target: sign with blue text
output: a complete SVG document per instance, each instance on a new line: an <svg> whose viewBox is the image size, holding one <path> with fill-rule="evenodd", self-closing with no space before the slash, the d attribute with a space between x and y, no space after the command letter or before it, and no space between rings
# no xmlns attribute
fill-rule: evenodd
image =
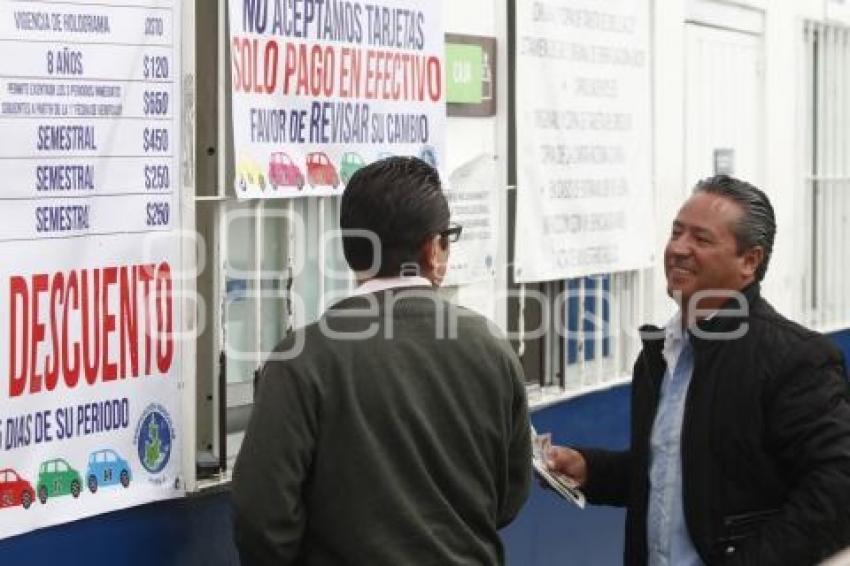
<svg viewBox="0 0 850 566"><path fill-rule="evenodd" d="M438 168L442 166L446 110L441 1L385 0L376 3L361 0L284 2L268 0L229 0L234 148L234 189L238 198L286 198L339 195L353 174L367 163L392 155L415 155Z"/></svg>
<svg viewBox="0 0 850 566"><path fill-rule="evenodd" d="M4 55L0 60L0 210L4 211L0 229L0 538L181 494L179 349L175 333L180 326L177 294L181 286L179 237L180 55L181 4L179 0L97 0L52 2L0 0L0 37Z"/></svg>

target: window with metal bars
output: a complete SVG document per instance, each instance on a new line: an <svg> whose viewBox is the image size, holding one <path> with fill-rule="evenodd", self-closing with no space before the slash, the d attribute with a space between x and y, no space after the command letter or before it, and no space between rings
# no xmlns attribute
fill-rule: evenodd
<svg viewBox="0 0 850 566"><path fill-rule="evenodd" d="M554 395L578 395L630 379L630 369L640 349L638 326L645 320L649 271L633 271L576 278L560 282L550 282L532 286L520 286L519 301L524 306L519 309L520 322L516 331L530 388L529 396L531 403L544 403ZM539 365L529 362L528 356L539 357Z"/></svg>
<svg viewBox="0 0 850 566"><path fill-rule="evenodd" d="M562 378L565 389L575 391L596 387L610 381L628 377L630 367L639 347L637 328L645 312L644 291L644 274L637 272L626 272L571 279L564 283L565 300L563 301L565 322L560 354Z"/></svg>
<svg viewBox="0 0 850 566"><path fill-rule="evenodd" d="M804 284L803 308L806 322L822 330L846 328L850 322L850 234L850 126L850 28L807 21L804 25L804 62L803 99L805 103L804 194L808 260Z"/></svg>
<svg viewBox="0 0 850 566"><path fill-rule="evenodd" d="M316 320L328 304L353 287L353 279L344 260L339 242L326 237L338 223L340 198L330 197L291 200L239 201L233 190L233 150L230 138L231 115L229 49L226 21L227 1L218 0L212 9L196 0L197 127L193 150L197 156L196 173L195 218L199 244L197 288L205 321L197 341L196 453L206 464L199 476L227 473L237 455L252 408L255 379L269 353L290 330ZM219 49L210 49L211 38L215 38Z"/></svg>

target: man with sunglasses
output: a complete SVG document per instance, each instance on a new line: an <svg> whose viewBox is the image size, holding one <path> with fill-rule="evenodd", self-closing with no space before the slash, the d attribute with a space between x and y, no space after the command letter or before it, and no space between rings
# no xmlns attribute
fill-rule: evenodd
<svg viewBox="0 0 850 566"><path fill-rule="evenodd" d="M461 227L449 223L449 208L436 170L418 158L393 157L373 163L353 175L342 197L340 222L345 257L360 284L354 294L330 308L318 322L292 334L275 351L284 353L300 341L304 349L288 361L270 357L260 379L254 411L234 472L235 534L243 564L259 565L416 564L489 566L505 562L498 530L514 518L528 495L530 475L530 433L521 366L507 342L493 336L493 328L486 319L444 301L437 292L445 274L450 245L460 237Z"/></svg>

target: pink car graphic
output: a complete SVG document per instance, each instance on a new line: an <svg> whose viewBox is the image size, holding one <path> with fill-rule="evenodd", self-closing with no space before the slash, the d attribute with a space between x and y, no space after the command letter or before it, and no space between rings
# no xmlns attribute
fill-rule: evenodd
<svg viewBox="0 0 850 566"><path fill-rule="evenodd" d="M268 179L273 189L276 190L280 187L284 187L288 186L295 187L299 190L303 189L305 180L304 176L288 154L284 152L277 152L271 154L268 170Z"/></svg>

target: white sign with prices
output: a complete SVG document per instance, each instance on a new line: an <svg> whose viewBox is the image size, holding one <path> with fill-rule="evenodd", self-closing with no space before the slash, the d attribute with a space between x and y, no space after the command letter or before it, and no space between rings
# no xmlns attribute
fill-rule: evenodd
<svg viewBox="0 0 850 566"><path fill-rule="evenodd" d="M4 55L0 60L0 150L0 211L0 406L0 538L185 493L180 475L180 426L179 293L181 282L179 181L181 1L177 0L65 1L60 2L0 0L0 39Z"/></svg>
<svg viewBox="0 0 850 566"><path fill-rule="evenodd" d="M268 0L229 0L234 148L234 189L238 198L289 198L338 195L356 171L372 161L393 155L415 155L440 169L442 163L446 114L443 57L442 1L399 0L328 2L276 2Z"/></svg>
<svg viewBox="0 0 850 566"><path fill-rule="evenodd" d="M515 278L516 282L537 282L636 269L651 265L653 238L652 230L649 5L648 0L542 0L517 3L517 74L516 78L518 167Z"/></svg>

